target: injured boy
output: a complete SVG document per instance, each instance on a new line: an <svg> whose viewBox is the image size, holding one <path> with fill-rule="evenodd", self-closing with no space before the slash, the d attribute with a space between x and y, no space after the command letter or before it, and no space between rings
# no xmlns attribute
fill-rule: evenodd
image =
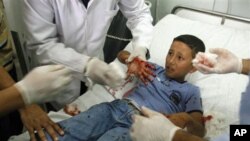
<svg viewBox="0 0 250 141"><path fill-rule="evenodd" d="M191 133L201 137L205 135L205 130L202 118L203 113L199 88L185 81L185 76L189 73L196 71L196 69L191 65L196 53L205 51L205 45L200 39L192 35L180 35L174 39L166 57L165 68L153 63L143 61L136 57L132 62L128 63L128 71L130 75L134 73L143 81L139 81L137 87L128 95L122 99L112 101L103 103L93 106L86 111L79 114L66 120L59 122L59 124L64 131L64 135L57 138L61 141L131 141L129 131L133 121L132 116L135 114L140 114L140 107L143 106L162 113L175 124ZM130 53L126 51L121 51L118 56L119 60L124 63L125 63ZM48 134L46 134L47 140L52 140Z"/></svg>

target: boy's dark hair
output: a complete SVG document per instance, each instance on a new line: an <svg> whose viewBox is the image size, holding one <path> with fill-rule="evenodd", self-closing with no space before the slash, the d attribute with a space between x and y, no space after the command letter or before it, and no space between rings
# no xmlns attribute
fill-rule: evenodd
<svg viewBox="0 0 250 141"><path fill-rule="evenodd" d="M196 36L185 34L186 35L181 35L176 37L173 41L179 41L184 43L191 48L191 49L193 53L192 54L193 59L197 53L200 52L205 52L205 46L202 40L196 37Z"/></svg>

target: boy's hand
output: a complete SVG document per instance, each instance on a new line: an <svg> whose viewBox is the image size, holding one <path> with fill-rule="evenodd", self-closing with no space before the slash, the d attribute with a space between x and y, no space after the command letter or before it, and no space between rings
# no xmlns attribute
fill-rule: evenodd
<svg viewBox="0 0 250 141"><path fill-rule="evenodd" d="M132 61L128 63L127 79L132 76L134 75L139 78L142 82L146 84L147 82L151 81L151 77L153 76L154 78L155 76L153 72L152 69L156 69L155 68L154 66L150 64L145 61L141 60L141 59L137 57L132 60Z"/></svg>

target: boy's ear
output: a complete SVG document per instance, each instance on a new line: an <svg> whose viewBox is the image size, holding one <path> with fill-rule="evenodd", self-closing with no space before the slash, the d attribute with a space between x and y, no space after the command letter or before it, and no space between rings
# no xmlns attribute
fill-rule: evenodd
<svg viewBox="0 0 250 141"><path fill-rule="evenodd" d="M191 70L190 69L189 73L193 73L198 70L193 66Z"/></svg>

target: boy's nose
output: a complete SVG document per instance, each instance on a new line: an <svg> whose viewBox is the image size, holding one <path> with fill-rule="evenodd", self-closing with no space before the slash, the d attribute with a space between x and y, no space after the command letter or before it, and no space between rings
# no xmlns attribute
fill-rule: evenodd
<svg viewBox="0 0 250 141"><path fill-rule="evenodd" d="M171 64L175 64L175 59L176 61L175 57L171 57L169 61Z"/></svg>

